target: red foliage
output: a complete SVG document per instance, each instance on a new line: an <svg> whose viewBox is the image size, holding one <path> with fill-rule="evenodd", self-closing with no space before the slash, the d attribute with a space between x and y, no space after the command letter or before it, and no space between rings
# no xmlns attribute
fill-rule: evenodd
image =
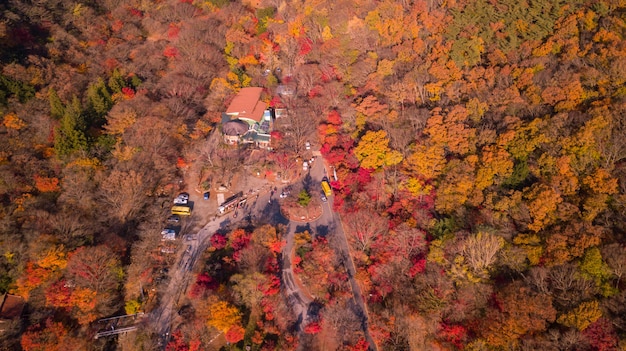
<svg viewBox="0 0 626 351"><path fill-rule="evenodd" d="M135 97L135 91L130 87L125 87L123 88L122 89L122 94L123 94L125 99L131 99Z"/></svg>
<svg viewBox="0 0 626 351"><path fill-rule="evenodd" d="M612 323L607 318L600 318L583 331L583 334L586 338L594 351L608 351L617 350L618 342L618 337Z"/></svg>
<svg viewBox="0 0 626 351"><path fill-rule="evenodd" d="M317 85L311 89L308 93L308 97L311 98L313 98L317 96L321 96L323 89L320 85Z"/></svg>
<svg viewBox="0 0 626 351"><path fill-rule="evenodd" d="M134 8L129 8L129 10L130 14L136 17L142 18L143 16L143 12L141 10Z"/></svg>
<svg viewBox="0 0 626 351"><path fill-rule="evenodd" d="M339 126L343 123L340 115L338 111L334 110L333 110L327 115L326 122L328 123L337 126Z"/></svg>
<svg viewBox="0 0 626 351"><path fill-rule="evenodd" d="M46 299L46 304L59 308L63 308L69 310L72 308L71 301L71 297L72 293L65 280L60 281L51 285L47 288L45 293Z"/></svg>
<svg viewBox="0 0 626 351"><path fill-rule="evenodd" d="M169 39L177 39L180 31L180 27L174 24L170 24L168 30L167 35Z"/></svg>
<svg viewBox="0 0 626 351"><path fill-rule="evenodd" d="M241 326L237 325L233 325L226 333L225 336L226 340L232 344L235 344L240 341L244 339L245 331Z"/></svg>
<svg viewBox="0 0 626 351"><path fill-rule="evenodd" d="M422 258L421 259L415 260L413 266L410 268L409 273L410 277L413 277L418 274L424 272L426 264L426 259Z"/></svg>
<svg viewBox="0 0 626 351"><path fill-rule="evenodd" d="M304 37L302 37L298 39L299 49L300 47L299 54L303 56L309 53L312 49L312 45L313 43L311 39Z"/></svg>
<svg viewBox="0 0 626 351"><path fill-rule="evenodd" d="M321 324L318 322L311 322L304 328L304 332L308 334L316 334L320 332L322 328L321 329Z"/></svg>
<svg viewBox="0 0 626 351"><path fill-rule="evenodd" d="M270 276L269 281L265 283L258 287L263 291L263 293L267 296L269 296L278 294L280 290L280 280L279 278L275 276Z"/></svg>
<svg viewBox="0 0 626 351"><path fill-rule="evenodd" d="M207 273L204 272L197 275L196 281L193 285L188 295L192 298L197 298L201 296L208 290L216 290L219 286L218 282Z"/></svg>
<svg viewBox="0 0 626 351"><path fill-rule="evenodd" d="M268 273L278 273L280 267L276 256L269 256L267 260L265 266L265 272ZM281 247L284 246L285 242L277 242L281 244L280 248ZM274 253L280 253L280 249L279 251L275 251Z"/></svg>
<svg viewBox="0 0 626 351"><path fill-rule="evenodd" d="M176 163L177 168L182 169L187 168L189 166L187 162L185 161L183 157L178 157L177 160L177 165Z"/></svg>
<svg viewBox="0 0 626 351"><path fill-rule="evenodd" d="M271 131L270 134L271 138L279 141L283 139L284 137L283 133L279 131Z"/></svg>
<svg viewBox="0 0 626 351"><path fill-rule="evenodd" d="M177 48L176 47L168 46L164 49L163 54L165 56L171 58L176 58L179 54L179 52Z"/></svg>
<svg viewBox="0 0 626 351"><path fill-rule="evenodd" d="M226 247L227 243L227 240L225 236L221 234L217 233L215 233L211 238L210 240L212 245L215 249L220 250Z"/></svg>
<svg viewBox="0 0 626 351"><path fill-rule="evenodd" d="M172 337L170 341L166 346L166 351L189 351L189 346L186 341L185 341L181 331L179 330L178 330L173 333L172 332Z"/></svg>
<svg viewBox="0 0 626 351"><path fill-rule="evenodd" d="M360 167L358 170L357 175L357 179L356 179L359 183L360 187L361 187L371 182L372 179L371 174L373 171L373 169L365 169Z"/></svg>
<svg viewBox="0 0 626 351"><path fill-rule="evenodd" d="M274 96L270 102L269 101L269 106L272 107L279 108L283 106L282 102L279 96Z"/></svg>
<svg viewBox="0 0 626 351"><path fill-rule="evenodd" d="M467 329L460 325L448 325L443 323L440 325L439 336L446 341L452 344L457 348L462 349L465 341L467 338Z"/></svg>
<svg viewBox="0 0 626 351"><path fill-rule="evenodd" d="M369 343L362 337L353 345L351 345L347 346L346 350L349 351L365 351L369 350Z"/></svg>
<svg viewBox="0 0 626 351"><path fill-rule="evenodd" d="M247 233L244 229L237 229L232 232L229 237L230 245L236 252L248 246L251 238L251 233Z"/></svg>

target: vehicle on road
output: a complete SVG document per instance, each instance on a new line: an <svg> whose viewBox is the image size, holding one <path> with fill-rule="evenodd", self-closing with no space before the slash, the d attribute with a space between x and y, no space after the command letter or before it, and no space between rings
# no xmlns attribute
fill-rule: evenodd
<svg viewBox="0 0 626 351"><path fill-rule="evenodd" d="M332 195L332 191L327 177L325 177L322 179L321 186L325 196L328 197Z"/></svg>
<svg viewBox="0 0 626 351"><path fill-rule="evenodd" d="M187 216L191 215L191 208L187 206L175 205L177 206L173 206L171 210L172 215L182 215Z"/></svg>
<svg viewBox="0 0 626 351"><path fill-rule="evenodd" d="M220 216L225 214L233 210L239 206L240 201L242 201L243 193L244 192L240 192L225 200L218 208L218 210L217 214Z"/></svg>
<svg viewBox="0 0 626 351"><path fill-rule="evenodd" d="M324 202L327 202L327 198L323 193L321 196L321 200Z"/></svg>

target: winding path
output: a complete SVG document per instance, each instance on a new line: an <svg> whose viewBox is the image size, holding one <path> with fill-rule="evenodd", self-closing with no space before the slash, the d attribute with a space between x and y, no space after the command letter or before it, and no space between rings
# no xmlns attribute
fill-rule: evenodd
<svg viewBox="0 0 626 351"><path fill-rule="evenodd" d="M197 240L184 242L183 247L191 244L191 250L182 252L170 271L170 282L162 296L159 305L150 314L149 320L153 325L154 330L162 337L162 346L167 345L173 320L179 307L180 298L186 290L192 276L191 272L199 256L209 247L211 235L221 229L230 228L236 223L248 218L261 218L273 225L282 224L286 225L288 229L285 235L286 244L283 250L282 258L282 283L287 300L297 317L299 331L309 322L312 299L302 291L294 275L290 259L294 244L295 233L306 227L324 228L328 231L333 230L340 240L341 246L337 248L347 271L354 300L365 336L370 346L370 350L379 351L369 332L368 314L364 299L359 285L355 278L356 270L350 254L348 244L339 215L332 211L332 197L322 205L323 212L320 218L309 223L299 223L285 219L280 212L276 194L270 193L261 193L257 199L250 203L245 213L240 214L235 220L231 215L214 218L197 232ZM301 182L305 183L310 182L311 189L316 189L325 173L323 161L319 158Z"/></svg>

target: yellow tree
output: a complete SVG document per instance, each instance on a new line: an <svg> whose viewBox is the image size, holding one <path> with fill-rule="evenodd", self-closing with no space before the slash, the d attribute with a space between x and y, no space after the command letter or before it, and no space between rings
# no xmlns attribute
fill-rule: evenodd
<svg viewBox="0 0 626 351"><path fill-rule="evenodd" d="M210 304L209 307L210 314L206 323L209 327L213 327L220 331L225 333L227 331L234 325L238 325L241 321L241 314L238 309L234 306L225 301L218 301Z"/></svg>
<svg viewBox="0 0 626 351"><path fill-rule="evenodd" d="M363 136L354 150L354 154L361 163L361 168L372 169L377 169L383 167L396 165L402 161L402 154L396 150L392 150L389 146L389 139L386 132L383 130L378 131L369 131Z"/></svg>

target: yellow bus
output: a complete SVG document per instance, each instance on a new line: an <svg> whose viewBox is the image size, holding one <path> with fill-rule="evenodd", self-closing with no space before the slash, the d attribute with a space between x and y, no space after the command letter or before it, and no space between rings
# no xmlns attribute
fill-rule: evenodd
<svg viewBox="0 0 626 351"><path fill-rule="evenodd" d="M191 215L191 208L186 206L173 206L171 210L171 212L172 214L188 216Z"/></svg>
<svg viewBox="0 0 626 351"><path fill-rule="evenodd" d="M332 195L332 192L328 181L325 179L326 180L322 180L321 185L323 190L326 197L328 197Z"/></svg>

